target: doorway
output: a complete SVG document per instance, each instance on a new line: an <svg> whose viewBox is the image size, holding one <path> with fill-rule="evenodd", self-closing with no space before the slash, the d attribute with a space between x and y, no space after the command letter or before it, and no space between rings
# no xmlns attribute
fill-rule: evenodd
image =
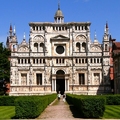
<svg viewBox="0 0 120 120"><path fill-rule="evenodd" d="M56 82L56 88L58 94L59 90L61 94L64 94L65 88L65 79L57 79Z"/></svg>
<svg viewBox="0 0 120 120"><path fill-rule="evenodd" d="M56 90L58 94L60 90L61 95L62 94L64 94L65 90L65 74L63 70L58 70L56 73Z"/></svg>

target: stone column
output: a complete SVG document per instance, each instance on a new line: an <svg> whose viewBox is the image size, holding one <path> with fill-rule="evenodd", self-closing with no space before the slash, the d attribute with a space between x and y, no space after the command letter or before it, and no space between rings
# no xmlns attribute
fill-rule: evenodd
<svg viewBox="0 0 120 120"><path fill-rule="evenodd" d="M67 88L66 84L67 85L66 83L67 81L65 78L65 92Z"/></svg>
<svg viewBox="0 0 120 120"><path fill-rule="evenodd" d="M52 91L55 91L55 79L52 79Z"/></svg>
<svg viewBox="0 0 120 120"><path fill-rule="evenodd" d="M56 91L56 78L54 83L55 89L54 90Z"/></svg>

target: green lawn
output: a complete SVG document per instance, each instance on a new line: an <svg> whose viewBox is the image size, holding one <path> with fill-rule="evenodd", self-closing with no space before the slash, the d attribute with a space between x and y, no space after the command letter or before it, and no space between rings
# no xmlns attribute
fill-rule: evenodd
<svg viewBox="0 0 120 120"><path fill-rule="evenodd" d="M0 119L10 119L15 116L15 106L0 106Z"/></svg>
<svg viewBox="0 0 120 120"><path fill-rule="evenodd" d="M120 105L106 105L106 108L103 116L103 120L104 118L107 119L120 119Z"/></svg>

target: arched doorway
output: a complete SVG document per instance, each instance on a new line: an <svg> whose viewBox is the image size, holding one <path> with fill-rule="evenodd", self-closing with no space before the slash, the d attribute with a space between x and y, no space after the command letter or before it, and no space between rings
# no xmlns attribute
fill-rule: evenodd
<svg viewBox="0 0 120 120"><path fill-rule="evenodd" d="M64 94L65 90L65 74L63 70L58 70L56 73L56 90L58 94L59 90L61 94Z"/></svg>

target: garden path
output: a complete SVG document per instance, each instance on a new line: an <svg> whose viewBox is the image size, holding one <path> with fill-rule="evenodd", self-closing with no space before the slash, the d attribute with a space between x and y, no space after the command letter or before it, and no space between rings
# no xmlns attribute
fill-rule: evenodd
<svg viewBox="0 0 120 120"><path fill-rule="evenodd" d="M66 101L65 103L62 99L62 96L60 100L57 100L57 99L45 109L37 119L41 119L45 120L43 119L52 120L73 120L80 119L80 116L77 110L73 108L75 107L71 105L69 105Z"/></svg>

